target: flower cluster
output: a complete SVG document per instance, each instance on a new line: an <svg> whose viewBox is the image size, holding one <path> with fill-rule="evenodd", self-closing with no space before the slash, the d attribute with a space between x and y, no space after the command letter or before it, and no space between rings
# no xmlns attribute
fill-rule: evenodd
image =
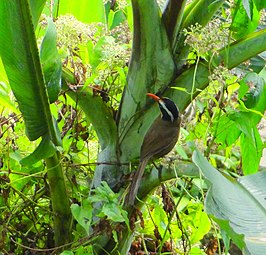
<svg viewBox="0 0 266 255"><path fill-rule="evenodd" d="M201 56L202 56L209 53L209 52L216 53L219 49L223 47L227 44L229 36L229 30L226 28L222 27L221 22L220 20L213 20L213 21L209 23L204 27L197 23L193 25L188 29L184 29L184 32L186 36L185 43L185 45L187 45L191 46L196 53Z"/></svg>
<svg viewBox="0 0 266 255"><path fill-rule="evenodd" d="M212 71L212 74L208 77L210 84L217 85L217 84L225 87L226 85L226 81L231 80L233 77L233 75L230 70L225 67L221 65L217 67Z"/></svg>
<svg viewBox="0 0 266 255"><path fill-rule="evenodd" d="M74 16L70 15L62 15L57 19L55 23L57 32L57 38L58 46L61 47L65 46L68 48L74 49L76 47L81 44L85 44L90 40L97 40L97 35L102 33L102 29L103 31L105 29L104 24L100 23L85 24L77 20Z"/></svg>
<svg viewBox="0 0 266 255"><path fill-rule="evenodd" d="M116 42L119 42L121 44L129 44L132 38L131 32L130 30L127 22L124 22L115 27L111 30L110 29L109 35L110 35L116 39Z"/></svg>

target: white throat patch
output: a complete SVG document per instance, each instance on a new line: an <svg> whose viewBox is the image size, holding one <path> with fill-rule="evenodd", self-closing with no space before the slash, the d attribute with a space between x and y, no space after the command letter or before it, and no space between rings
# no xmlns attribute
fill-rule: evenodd
<svg viewBox="0 0 266 255"><path fill-rule="evenodd" d="M162 100L159 100L159 103L161 106L166 112L169 116L171 120L172 123L174 121L174 117L172 113L171 114L171 110L170 112L168 108L167 108Z"/></svg>

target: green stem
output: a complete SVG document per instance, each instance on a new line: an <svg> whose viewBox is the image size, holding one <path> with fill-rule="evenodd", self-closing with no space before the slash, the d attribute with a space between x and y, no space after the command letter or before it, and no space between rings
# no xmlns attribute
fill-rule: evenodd
<svg viewBox="0 0 266 255"><path fill-rule="evenodd" d="M62 245L68 243L71 239L72 217L69 204L63 172L62 166L59 160L60 155L56 153L53 157L46 159L48 180L49 180L50 192L51 200L53 209L54 217L54 238L56 246Z"/></svg>
<svg viewBox="0 0 266 255"><path fill-rule="evenodd" d="M193 75L193 79L191 93L190 92L191 98L191 102L192 102L194 97L193 94L194 96L195 84L196 80L197 72L198 67L200 58L199 59L199 55L197 58L195 67Z"/></svg>

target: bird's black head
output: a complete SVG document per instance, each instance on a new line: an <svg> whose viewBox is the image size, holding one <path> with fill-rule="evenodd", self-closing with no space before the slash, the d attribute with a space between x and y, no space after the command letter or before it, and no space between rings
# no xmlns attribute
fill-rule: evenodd
<svg viewBox="0 0 266 255"><path fill-rule="evenodd" d="M179 116L179 111L176 105L173 101L168 98L162 98L158 101L160 109L160 110L162 114L162 119L168 121L174 122Z"/></svg>
<svg viewBox="0 0 266 255"><path fill-rule="evenodd" d="M158 102L162 115L162 119L168 121L174 122L179 116L179 112L178 108L174 102L168 98L165 97L161 98L156 95L150 93L146 94L150 97L151 97L156 101Z"/></svg>

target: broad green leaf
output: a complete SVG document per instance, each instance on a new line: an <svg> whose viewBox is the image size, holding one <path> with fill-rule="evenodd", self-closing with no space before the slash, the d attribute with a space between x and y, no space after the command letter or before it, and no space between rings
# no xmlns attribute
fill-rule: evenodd
<svg viewBox="0 0 266 255"><path fill-rule="evenodd" d="M110 13L112 17L110 21L110 24L109 21L109 17L108 18L108 25L109 29L112 29L120 24L126 19L124 14L122 10L120 10L111 14L111 10L109 14L110 16Z"/></svg>
<svg viewBox="0 0 266 255"><path fill-rule="evenodd" d="M133 31L133 13L132 8L129 4L125 9L127 20L130 30L131 31Z"/></svg>
<svg viewBox="0 0 266 255"><path fill-rule="evenodd" d="M255 108L260 99L263 94L264 86L265 82L263 78L259 75L255 73L248 73L240 82L240 92L242 92L239 96L239 97L242 96L244 102L247 108ZM245 93L245 95L244 96L242 91L248 89L249 87L249 91Z"/></svg>
<svg viewBox="0 0 266 255"><path fill-rule="evenodd" d="M136 139L141 140L143 135L147 130L151 122L155 119L158 108L155 104L151 105L151 101L147 100L145 94L147 91L152 92L163 90L173 77L175 69L175 65L173 60L171 48L165 28L162 22L161 15L157 2L153 1L132 1L133 13L136 13L134 20L134 41L135 45L133 50L127 77L127 85L122 97L118 123L119 123L118 131L120 136L121 150L125 156L129 158L121 160L128 160L135 151L139 151L141 143L136 144ZM147 102L150 107L145 108ZM142 120L145 112L145 121Z"/></svg>
<svg viewBox="0 0 266 255"><path fill-rule="evenodd" d="M116 131L117 133L117 128L114 119L110 110L103 102L101 98L93 96L92 90L87 88L81 91L78 95L78 99L79 105L82 109L91 123L92 123L97 133L102 151L108 146L115 146L117 136ZM68 95L76 102L77 98L77 94L69 90L68 91ZM72 81L68 74L64 71L64 76L66 79ZM111 156L109 153L109 158L111 161Z"/></svg>
<svg viewBox="0 0 266 255"><path fill-rule="evenodd" d="M103 202L107 203L110 202L114 202L118 204L118 197L119 195L113 192L105 181L102 181L100 186L99 186L94 190L94 194L88 198L91 203L98 202Z"/></svg>
<svg viewBox="0 0 266 255"><path fill-rule="evenodd" d="M108 20L108 16L111 9L111 3L112 2L108 1L104 4L106 19L107 20ZM109 25L109 22L108 23Z"/></svg>
<svg viewBox="0 0 266 255"><path fill-rule="evenodd" d="M115 40L113 37L109 36L105 36L100 38L95 46L93 46L93 44L90 40L87 45L87 46L89 58L89 62L93 69L95 70L97 67L101 62L101 61L104 56L104 49L103 47L107 44L111 44L115 42Z"/></svg>
<svg viewBox="0 0 266 255"><path fill-rule="evenodd" d="M15 1L0 1L0 34L5 35L0 37L0 53L11 88L18 102L19 107L25 121L26 133L30 140L34 140L47 133L48 131L48 126L53 122L50 114L47 94L43 78L35 36L32 23L30 10L28 1L13 0Z"/></svg>
<svg viewBox="0 0 266 255"><path fill-rule="evenodd" d="M92 211L93 209L91 205L88 200L83 200L83 204L80 206L76 204L72 204L71 207L71 211L73 216L77 221L85 230L88 235L90 232L91 223L92 219Z"/></svg>
<svg viewBox="0 0 266 255"><path fill-rule="evenodd" d="M59 254L61 255L74 255L74 252L70 251L63 251L63 252Z"/></svg>
<svg viewBox="0 0 266 255"><path fill-rule="evenodd" d="M183 148L182 146L178 145L176 145L175 148L176 152L185 160L188 160L189 159L186 152Z"/></svg>
<svg viewBox="0 0 266 255"><path fill-rule="evenodd" d="M242 80L239 82L240 86L238 92L238 98L240 99L244 98L245 94L248 92L249 88L248 84Z"/></svg>
<svg viewBox="0 0 266 255"><path fill-rule="evenodd" d="M264 80L266 84L266 66L264 66L264 67L260 72L259 74Z"/></svg>
<svg viewBox="0 0 266 255"><path fill-rule="evenodd" d="M50 136L46 136L42 138L42 140L36 149L28 156L20 160L20 163L23 165L27 165L29 166L34 164L43 159L45 159L53 156L56 151L57 151L56 147L52 142L49 137Z"/></svg>
<svg viewBox="0 0 266 255"><path fill-rule="evenodd" d="M105 12L104 3L103 5L103 0L81 0L77 1L61 0L57 0L55 6L56 7L55 11L56 15L59 15L70 14L74 15L76 19L85 23L99 22L106 23Z"/></svg>
<svg viewBox="0 0 266 255"><path fill-rule="evenodd" d="M152 210L151 216L154 222L153 225L155 224L158 228L158 230L161 236L164 236L165 234L166 228L167 230L168 219L167 215L162 206L159 203L155 205L153 211ZM166 239L170 238L170 235L168 231L167 231L165 239L166 237ZM153 228L155 227L153 226L152 226Z"/></svg>
<svg viewBox="0 0 266 255"><path fill-rule="evenodd" d="M245 36L256 30L256 29L258 25L260 16L255 5L252 4L254 3L248 3L244 5L241 4L242 0L235 0L236 4L236 8L232 9L233 13L233 15L232 13L233 18L230 29L233 33L233 36L237 39L243 38ZM249 7L252 6L252 8Z"/></svg>
<svg viewBox="0 0 266 255"><path fill-rule="evenodd" d="M217 129L217 133L215 141L219 144L219 143L223 145L224 146L229 146L233 144L239 137L241 133L240 129L239 129L234 121L230 119L225 115L223 115L219 120Z"/></svg>
<svg viewBox="0 0 266 255"><path fill-rule="evenodd" d="M243 133L242 133L240 141L241 152L242 160L242 165L243 171L245 175L255 173L258 171L260 162L261 159L263 146L261 138L257 128L253 127L251 130L252 134L252 136L247 135Z"/></svg>
<svg viewBox="0 0 266 255"><path fill-rule="evenodd" d="M191 225L191 235L190 240L191 244L195 244L200 240L202 239L204 235L205 235L209 232L211 227L211 223L206 213L206 212L203 211L203 206L204 205L195 203L195 204L190 203L190 204L188 207L188 215L192 218Z"/></svg>
<svg viewBox="0 0 266 255"><path fill-rule="evenodd" d="M111 202L112 203L105 203L102 208L101 211L106 217L107 215L107 219L109 219L115 222L125 222L127 219L123 216L121 212L123 209L116 204Z"/></svg>
<svg viewBox="0 0 266 255"><path fill-rule="evenodd" d="M252 127L256 125L256 124L251 117L251 114L247 112L235 112L228 115L228 116L230 120L234 121L234 122L239 130L240 130L246 135L250 137L252 136Z"/></svg>
<svg viewBox="0 0 266 255"><path fill-rule="evenodd" d="M193 247L190 249L190 253L188 254L195 255L206 255L206 253L201 250L201 249L197 247Z"/></svg>
<svg viewBox="0 0 266 255"><path fill-rule="evenodd" d="M110 30L113 23L115 14L116 13L112 10L110 10L108 14L108 27Z"/></svg>
<svg viewBox="0 0 266 255"><path fill-rule="evenodd" d="M41 45L40 55L45 81L48 92L49 99L50 103L52 103L56 101L61 88L61 80L62 68L61 59L59 54L57 50L56 39L56 33L55 26L52 20L50 18L48 21L48 27L45 35Z"/></svg>
<svg viewBox="0 0 266 255"><path fill-rule="evenodd" d="M248 81L243 83L242 82L240 93L241 96L247 95L246 106L251 106L250 110L245 108L244 111L237 112L228 115L229 118L235 121L241 131L247 134L247 130L251 130L251 128L257 125L261 119L266 109L266 84L264 74L264 68L258 75L254 73L249 74L243 79ZM246 93L249 87L248 85L253 87L250 92Z"/></svg>
<svg viewBox="0 0 266 255"><path fill-rule="evenodd" d="M253 6L254 4L252 0L242 0L242 3L247 15L248 15L249 19L252 20L253 16Z"/></svg>
<svg viewBox="0 0 266 255"><path fill-rule="evenodd" d="M225 254L227 253L230 247L231 241L231 239L229 235L222 229L221 230L221 234L224 244L225 250Z"/></svg>
<svg viewBox="0 0 266 255"><path fill-rule="evenodd" d="M1 55L0 57L0 81L6 83L4 84L8 83L8 79L6 74L4 66L2 62Z"/></svg>
<svg viewBox="0 0 266 255"><path fill-rule="evenodd" d="M46 2L46 0L30 0L30 4L32 16L33 24L35 29L36 29L39 19L43 9Z"/></svg>
<svg viewBox="0 0 266 255"><path fill-rule="evenodd" d="M265 64L265 62L266 52L262 52L264 53L258 54L258 55L254 57L249 60L250 63L248 67L245 67L245 63L241 65L241 69L243 68L245 71L245 68L248 69L248 73L251 69L252 70L257 73L258 73L264 68Z"/></svg>
<svg viewBox="0 0 266 255"><path fill-rule="evenodd" d="M259 11L263 9L264 8L266 8L266 1L264 0L253 0L253 1L255 4L258 10Z"/></svg>
<svg viewBox="0 0 266 255"><path fill-rule="evenodd" d="M236 180L226 175L222 174L210 165L197 149L193 154L193 161L203 173L204 177L210 181L211 185L208 192L205 203L206 212L214 217L215 221L229 234L242 250L245 250L248 254L257 255L265 254L266 246L265 238L266 236L266 205L265 194L266 172L264 171L248 176L241 177Z"/></svg>

